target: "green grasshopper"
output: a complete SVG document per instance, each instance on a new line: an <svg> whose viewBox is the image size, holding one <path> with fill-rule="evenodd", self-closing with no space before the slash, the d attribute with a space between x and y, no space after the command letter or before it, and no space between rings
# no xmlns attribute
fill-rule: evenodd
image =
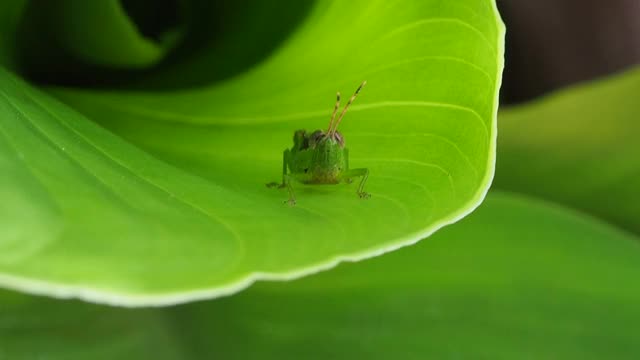
<svg viewBox="0 0 640 360"><path fill-rule="evenodd" d="M361 198L369 198L370 194L363 191L370 171L365 168L349 169L349 154L342 134L336 130L347 110L366 83L366 81L359 86L342 111L338 119L334 121L340 105L340 92L337 93L337 99L327 131L317 130L309 134L304 130L297 130L294 134L292 148L283 151L283 162L282 183L280 184L274 182L267 184L268 188L277 186L281 188L287 187L289 194L289 199L285 202L292 206L296 204L295 196L292 185L293 180L306 184L322 185L327 184L338 184L344 182L351 183L355 177L362 177L356 193Z"/></svg>

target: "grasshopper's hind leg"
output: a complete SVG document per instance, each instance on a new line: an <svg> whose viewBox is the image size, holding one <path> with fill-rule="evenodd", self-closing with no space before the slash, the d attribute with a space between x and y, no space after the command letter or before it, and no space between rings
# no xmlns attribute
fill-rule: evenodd
<svg viewBox="0 0 640 360"><path fill-rule="evenodd" d="M361 177L360 183L358 186L357 193L359 197L365 199L370 197L369 193L364 192L364 186L368 178L369 174L369 170L365 168L361 168L357 169L352 169L347 171L343 177L345 181L349 182L352 178L357 177Z"/></svg>

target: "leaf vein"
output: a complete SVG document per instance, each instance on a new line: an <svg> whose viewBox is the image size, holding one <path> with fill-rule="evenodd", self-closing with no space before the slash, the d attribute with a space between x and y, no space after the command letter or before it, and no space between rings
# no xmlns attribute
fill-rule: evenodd
<svg viewBox="0 0 640 360"><path fill-rule="evenodd" d="M196 205L177 196L172 192L149 179L137 173L102 149L83 135L72 126L67 123L55 114L29 94L25 92L32 100L36 104L55 119L62 125L69 129L79 137L86 143L104 155L108 159L141 180L169 195L173 198L222 225L229 233L233 235L238 242L242 243L240 235L227 223L218 217ZM24 114L26 120L27 120L54 144L60 148L64 154L76 161L68 153L63 150L61 145L56 142L44 131L40 128ZM85 164L78 162L78 164L90 173ZM2 91L0 91L5 98L11 103L7 95ZM18 111L20 111L16 105L12 104ZM14 81L17 86L18 84Z"/></svg>

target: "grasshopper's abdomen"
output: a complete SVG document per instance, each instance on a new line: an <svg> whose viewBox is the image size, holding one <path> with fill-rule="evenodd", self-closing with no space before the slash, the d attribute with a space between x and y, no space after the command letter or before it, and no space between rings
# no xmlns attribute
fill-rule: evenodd
<svg viewBox="0 0 640 360"><path fill-rule="evenodd" d="M317 169L312 172L310 179L305 183L312 184L338 184L340 181L342 172L339 170L331 170L327 171L324 169Z"/></svg>

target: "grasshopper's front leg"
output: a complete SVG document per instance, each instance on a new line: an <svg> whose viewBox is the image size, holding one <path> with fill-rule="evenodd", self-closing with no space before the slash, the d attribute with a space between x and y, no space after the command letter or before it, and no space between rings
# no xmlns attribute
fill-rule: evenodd
<svg viewBox="0 0 640 360"><path fill-rule="evenodd" d="M369 193L364 192L364 186L368 178L369 174L369 170L365 168L361 168L357 169L353 169L349 170L344 174L343 178L347 181L354 177L362 177L359 185L357 191L358 196L365 199L370 197Z"/></svg>
<svg viewBox="0 0 640 360"><path fill-rule="evenodd" d="M286 185L285 186L287 187L289 194L289 199L284 202L288 204L288 205L292 206L296 205L296 201L295 196L292 185L292 179L290 175L284 175L283 180Z"/></svg>
<svg viewBox="0 0 640 360"><path fill-rule="evenodd" d="M272 182L266 184L267 187L272 188L277 186L279 188L284 188L286 185L285 179L287 175L287 167L290 151L291 150L287 149L283 151L283 160L282 179L282 183Z"/></svg>
<svg viewBox="0 0 640 360"><path fill-rule="evenodd" d="M286 202L292 206L296 204L295 195L291 183L292 179L287 173L288 164L289 162L290 150L286 149L283 153L283 160L282 179L282 183L279 184L275 182L268 183L266 186L270 188L275 187L282 188L287 187L289 194L289 198Z"/></svg>

